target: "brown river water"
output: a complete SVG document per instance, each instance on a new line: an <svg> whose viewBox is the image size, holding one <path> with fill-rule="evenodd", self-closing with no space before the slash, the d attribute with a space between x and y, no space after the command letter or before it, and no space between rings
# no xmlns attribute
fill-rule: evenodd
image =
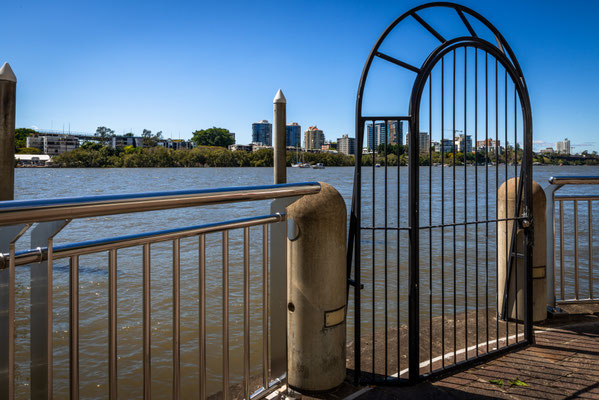
<svg viewBox="0 0 599 400"><path fill-rule="evenodd" d="M31 169L16 170L16 199L47 198L268 184L272 182L272 170L268 168L62 169ZM80 257L80 391L84 398L106 398L108 394L108 256L104 253ZM373 320L377 330L384 326L385 294L388 301L388 326L407 322L407 236L389 233L387 237L387 286L384 271L385 236L381 231L374 236L367 232L362 236L363 293L363 327L370 330ZM269 202L263 201L93 218L73 221L55 238L55 245L269 214ZM142 248L118 250L118 395L123 398L142 398ZM170 397L172 381L172 243L152 244L151 294L152 298L152 391L157 398ZM198 238L189 238L181 241L181 393L183 398L196 397L198 392ZM222 372L221 235L207 235L207 358L208 394L220 390ZM469 254L470 260L456 267L456 307L459 312L473 308L474 300L473 281L484 287L481 269L476 268L475 255L478 242L478 268L491 265L487 280L494 282L495 254L494 227L490 227L488 242L480 237L487 234L484 227L456 231L456 254ZM54 398L68 398L68 350L69 336L68 259L54 262ZM243 230L230 232L230 342L231 384L241 383L243 375L243 275ZM439 271L433 267L433 280L429 281L428 265L436 265L454 249L448 246L441 254L441 232L421 232L421 288L423 319L431 312L435 317L441 313L439 306L442 293L449 299L446 305L453 309L453 277L448 274L442 291ZM484 168L479 167L475 178L475 167L456 167L456 220L476 218L475 188L478 188L478 215L495 214L495 168L489 168L489 181L485 181ZM425 167L421 173L421 225L440 222L443 212L448 223L453 220L453 170L446 167ZM17 389L17 398L29 397L29 267L17 268ZM260 376L262 369L261 227L251 230L251 296L251 363L253 376ZM354 168L330 167L323 170L288 168L288 182L323 181L333 185L343 196L350 212ZM400 200L398 209L397 192L397 168L390 168L387 209L389 226L397 226L398 211L402 226L407 226L407 167L400 167ZM543 166L534 168L534 178L545 188L549 177L560 175L599 175L599 167L568 167ZM363 225L372 224L372 168L364 170ZM376 168L375 222L377 226L383 223L385 206L382 186L383 168ZM353 336L353 295L349 295L348 336ZM453 229L445 229L445 243L453 243ZM17 250L28 248L29 239L26 235L18 244ZM445 201L442 207L440 189L442 181L445 186ZM503 182L505 171L502 166L498 169L499 183ZM581 223L579 234L586 238L586 225ZM484 190L487 183L490 191L488 207ZM428 171L432 171L431 192L428 187ZM586 222L586 209L580 205L579 211ZM492 284L488 296L494 300L495 289ZM429 303L429 287L433 294L432 308ZM461 291L466 279L468 289ZM514 174L511 166L508 176ZM370 273L374 264L376 273Z"/></svg>

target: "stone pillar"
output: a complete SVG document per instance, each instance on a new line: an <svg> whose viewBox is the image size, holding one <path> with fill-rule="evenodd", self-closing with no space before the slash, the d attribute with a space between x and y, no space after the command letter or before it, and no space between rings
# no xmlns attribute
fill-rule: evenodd
<svg viewBox="0 0 599 400"><path fill-rule="evenodd" d="M15 125L16 95L16 85L17 81L16 77L8 63L5 63L0 69L0 200L14 200L14 174L15 154L14 147Z"/></svg>
<svg viewBox="0 0 599 400"><path fill-rule="evenodd" d="M546 249L546 199L544 191L538 183L532 181L533 209L532 221L533 227L533 269L532 273L533 279L533 321L538 322L546 319L547 312L546 303L546 262L547 258ZM500 315L503 308L503 303L507 273L507 266L508 254L512 239L514 221L498 222L497 242L498 248L498 293L499 297L498 308ZM524 309L525 274L524 261L521 257L516 257L512 270L508 293L507 318L516 319L516 296L518 305L517 316L521 322L524 318ZM511 218L515 216L517 190L519 183L519 178L513 178L502 184L498 190L498 219ZM516 252L523 255L525 249L524 238L524 233L523 229L517 229Z"/></svg>
<svg viewBox="0 0 599 400"><path fill-rule="evenodd" d="M273 144L274 152L273 156L274 176L274 183L279 184L286 183L286 100L283 92L279 89L273 101Z"/></svg>
<svg viewBox="0 0 599 400"><path fill-rule="evenodd" d="M346 209L344 200L334 187L321 182L321 193L302 197L287 208L288 231L288 382L291 388L300 392L319 392L334 389L342 383L346 375L346 286L347 282L346 261Z"/></svg>

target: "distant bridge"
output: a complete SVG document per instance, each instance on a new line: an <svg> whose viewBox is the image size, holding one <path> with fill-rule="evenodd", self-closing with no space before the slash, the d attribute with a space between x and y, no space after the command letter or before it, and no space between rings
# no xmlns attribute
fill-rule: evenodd
<svg viewBox="0 0 599 400"><path fill-rule="evenodd" d="M36 131L38 135L55 136L66 136L66 135L75 137L81 140L92 140L99 141L100 137L94 135L94 133L57 130L44 129L37 129Z"/></svg>

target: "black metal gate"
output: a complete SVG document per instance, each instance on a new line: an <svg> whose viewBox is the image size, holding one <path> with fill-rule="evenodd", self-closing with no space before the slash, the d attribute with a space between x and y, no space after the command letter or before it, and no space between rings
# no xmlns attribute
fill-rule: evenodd
<svg viewBox="0 0 599 400"><path fill-rule="evenodd" d="M497 29L478 13L454 3L430 3L412 9L395 20L380 37L373 48L363 70L356 103L356 163L348 252L349 300L352 307L354 336L352 362L356 383L393 383L412 382L532 342L532 225L530 219L532 204L532 118L528 93L520 67L510 47ZM411 86L411 96L397 96L400 83L393 78L368 84L375 71L404 75ZM419 43L413 36L393 47L393 41L410 30L424 35ZM504 281L509 283L517 294L512 310L507 310L507 286ZM423 61L413 56L432 40L436 42L424 54ZM510 202L517 205L510 213L500 204ZM401 111L370 112L385 107ZM406 47L409 53L396 55L402 48ZM507 278L500 279L501 270Z"/></svg>

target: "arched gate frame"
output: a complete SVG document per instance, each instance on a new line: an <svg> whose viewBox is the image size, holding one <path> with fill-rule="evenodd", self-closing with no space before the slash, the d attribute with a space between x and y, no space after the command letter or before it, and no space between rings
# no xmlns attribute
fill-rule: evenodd
<svg viewBox="0 0 599 400"><path fill-rule="evenodd" d="M507 41L491 23L474 11L454 3L438 2L419 6L401 15L382 34L371 51L361 76L356 105L356 162L348 248L349 297L353 304L353 353L350 357L356 383L391 383L414 382L532 342L532 135L532 113L527 89L521 69ZM383 60L415 74L407 115L383 116L362 114L365 85L374 59ZM381 52L381 46L389 34L401 23L411 17L440 43L419 68ZM456 13L470 35L446 39L422 17L421 10L442 9ZM498 198L499 187L511 177L518 177L513 182L517 206L512 215L501 215L498 204L505 199ZM402 165L404 146L390 146L402 136L404 126L407 130L407 168ZM484 39L473 29L473 20L490 32L496 44ZM499 281L499 269L502 258L507 277L505 285ZM508 290L519 292L513 305L507 299ZM431 141L434 134L440 135L439 147L434 150ZM365 133L368 137L368 155L362 155ZM473 135L476 146L474 152L467 146ZM446 140L445 130L452 132Z"/></svg>

